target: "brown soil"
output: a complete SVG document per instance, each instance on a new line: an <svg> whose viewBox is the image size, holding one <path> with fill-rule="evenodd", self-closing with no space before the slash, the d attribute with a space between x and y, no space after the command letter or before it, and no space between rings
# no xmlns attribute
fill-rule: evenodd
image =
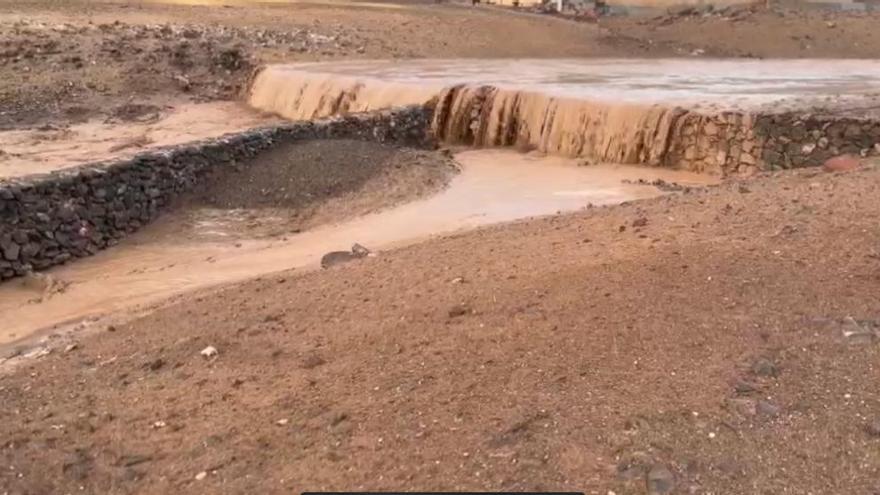
<svg viewBox="0 0 880 495"><path fill-rule="evenodd" d="M281 274L206 292L185 295L142 318L94 335L75 334L44 356L13 359L0 377L0 493L274 493L310 490L509 490L570 489L598 493L839 493L874 495L880 492L880 393L876 384L880 339L876 294L880 291L879 167L838 174L806 170L674 196L489 228L440 239L319 272ZM197 100L234 98L255 64L268 61L361 57L701 55L839 57L876 56L876 15L751 13L650 19L603 19L598 26L536 15L442 4L306 3L214 6L36 0L0 0L0 129L93 118L141 119L181 94ZM274 175L256 175L249 188L270 188ZM230 190L215 186L229 206L240 200ZM217 356L201 355L211 345Z"/></svg>
<svg viewBox="0 0 880 495"><path fill-rule="evenodd" d="M764 8L760 6L734 6L713 11L710 6L689 8L645 18L620 16L601 19L600 25L607 30L602 44L631 52L641 51L644 56L681 56L787 58L877 58L880 35L876 27L880 21L880 12L854 13L813 9Z"/></svg>
<svg viewBox="0 0 880 495"><path fill-rule="evenodd" d="M880 348L875 296L880 288L877 188L880 172L876 167L844 175L815 170L723 185L708 190L485 229L430 242L322 272L283 274L184 298L145 318L83 339L42 358L27 360L0 381L1 486L13 493L53 493L78 490L124 493L273 493L328 489L473 490L577 489L597 493L877 493L880 476L880 394L876 385ZM219 352L214 358L199 354L210 345Z"/></svg>
<svg viewBox="0 0 880 495"><path fill-rule="evenodd" d="M152 239L162 232L179 236L180 223L190 224L182 238L190 241L199 234L190 226L209 217L223 216L228 224L224 229L226 236L250 238L295 233L323 224L335 223L428 196L444 188L457 170L452 159L436 152L422 151L353 140L319 140L278 147L240 165L237 170L226 170L207 179L195 193L181 201L149 234Z"/></svg>
<svg viewBox="0 0 880 495"><path fill-rule="evenodd" d="M173 146L202 139L215 138L224 134L236 132L277 122L277 118L255 111L242 102L232 101L219 101L194 103L179 100L167 102L160 107L143 104L125 104L109 107L109 116L76 124L60 123L0 132L0 178L47 172L105 160L117 159L133 155L149 147Z"/></svg>
<svg viewBox="0 0 880 495"><path fill-rule="evenodd" d="M162 94L189 93L196 100L235 98L252 70L254 62L243 43L256 41L249 34L231 29L172 25L130 25L119 21L106 24L79 24L59 19L52 24L28 19L12 22L4 20L0 37L0 66L4 75L1 86L0 129L33 125L48 119L64 122L81 122L97 114L113 120L128 122L154 113L158 110L151 100L158 100Z"/></svg>
<svg viewBox="0 0 880 495"><path fill-rule="evenodd" d="M94 2L83 0L0 0L0 129L80 122L95 116L108 117L123 105L163 105L184 97L197 101L237 98L255 66L262 63L361 58L536 57L651 56L876 57L878 15L735 8L709 14L699 11L650 18L604 17L598 25L498 8L472 8L458 3L404 2L320 2L264 3L241 1L188 2Z"/></svg>
<svg viewBox="0 0 880 495"><path fill-rule="evenodd" d="M226 5L178 5L165 3L66 1L39 0L29 1L0 0L0 129L36 125L46 121L73 122L111 113L113 107L125 104L161 104L171 97L187 96L195 100L236 98L255 66L265 62L327 60L347 58L523 56L581 56L601 53L595 45L581 41L596 36L596 27L549 18L433 4L358 4L233 2Z"/></svg>

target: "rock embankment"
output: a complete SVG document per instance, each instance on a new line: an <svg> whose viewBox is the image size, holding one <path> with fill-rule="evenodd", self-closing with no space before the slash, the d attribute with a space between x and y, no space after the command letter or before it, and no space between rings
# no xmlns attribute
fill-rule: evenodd
<svg viewBox="0 0 880 495"><path fill-rule="evenodd" d="M73 168L47 174L0 181L0 280L22 275L30 271L43 269L98 252L151 221L177 196L190 190L210 172L219 168L247 166L247 159L280 143L312 139L348 138L421 147L431 144L427 131L431 110L420 106L396 110L333 118L311 122L294 122L143 153L132 158Z"/></svg>

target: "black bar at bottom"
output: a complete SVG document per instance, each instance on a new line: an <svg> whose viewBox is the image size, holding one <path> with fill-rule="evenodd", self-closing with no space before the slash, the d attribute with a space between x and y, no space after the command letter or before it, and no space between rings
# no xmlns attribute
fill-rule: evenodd
<svg viewBox="0 0 880 495"><path fill-rule="evenodd" d="M584 492L508 492L501 491L497 492L302 492L302 495L584 495Z"/></svg>

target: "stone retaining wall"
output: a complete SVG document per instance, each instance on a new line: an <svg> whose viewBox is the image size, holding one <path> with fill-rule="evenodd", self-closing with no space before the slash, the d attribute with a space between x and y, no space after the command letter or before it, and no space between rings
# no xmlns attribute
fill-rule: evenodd
<svg viewBox="0 0 880 495"><path fill-rule="evenodd" d="M433 105L305 122L294 122L142 153L132 158L77 167L43 175L0 180L0 280L64 263L71 259L94 254L151 221L176 196L193 188L207 173L220 167L247 165L247 159L279 143L310 139L351 138L421 147L433 146L431 131ZM828 158L845 153L860 155L880 154L880 121L789 113L756 116L734 112L706 115L676 108L663 150L658 151L663 166L719 175L748 175L758 171L820 165Z"/></svg>
<svg viewBox="0 0 880 495"><path fill-rule="evenodd" d="M757 115L729 112L716 115L705 115L681 110L672 129L668 150L664 162L665 166L721 175L751 175L758 171L786 169L821 165L829 158L843 154L866 156L880 154L880 121L875 120L811 115L797 112Z"/></svg>
<svg viewBox="0 0 880 495"><path fill-rule="evenodd" d="M220 167L247 165L246 159L276 144L300 140L338 138L359 139L420 147L432 144L428 134L431 112L429 108L411 107L402 109L306 122L294 122L142 153L132 158L93 164L24 178L0 180L0 280L6 279L67 262L71 259L90 255L117 242L121 238L149 222L176 196L189 190L211 171Z"/></svg>
<svg viewBox="0 0 880 495"><path fill-rule="evenodd" d="M821 165L829 158L843 154L849 154L863 157L880 154L880 121L874 120L787 113L762 116L756 119L755 133L760 139L760 160L765 169L782 169Z"/></svg>

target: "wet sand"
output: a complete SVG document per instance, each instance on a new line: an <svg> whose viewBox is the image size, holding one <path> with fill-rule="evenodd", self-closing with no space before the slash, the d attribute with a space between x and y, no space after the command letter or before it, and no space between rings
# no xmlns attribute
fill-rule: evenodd
<svg viewBox="0 0 880 495"><path fill-rule="evenodd" d="M233 217L218 222L216 212L204 211L205 222L197 222L189 234L171 241L158 230L158 225L150 226L115 247L89 258L47 271L52 277L69 285L65 291L46 298L41 302L31 302L41 294L15 280L0 286L0 312L8 319L0 334L0 344L15 343L40 330L64 323L125 310L134 311L137 306L156 302L176 294L292 268L314 269L322 255L329 251L346 250L355 242L380 250L406 245L437 235L490 224L578 209L590 205L606 205L664 194L657 187L622 182L662 178L668 182L696 185L713 181L704 176L661 169L608 165L578 167L575 160L557 157L543 157L502 150L463 151L456 156L463 170L444 191L432 197L335 225L326 225L290 237L271 239L223 239L222 232L239 229Z"/></svg>
<svg viewBox="0 0 880 495"><path fill-rule="evenodd" d="M261 114L238 102L213 102L209 103L178 103L150 110L136 117L123 120L119 119L93 120L65 127L46 126L35 129L0 131L0 150L5 151L0 156L0 178L37 174L114 158L124 158L152 148L181 144L202 139L218 137L224 134L278 122L277 118Z"/></svg>

